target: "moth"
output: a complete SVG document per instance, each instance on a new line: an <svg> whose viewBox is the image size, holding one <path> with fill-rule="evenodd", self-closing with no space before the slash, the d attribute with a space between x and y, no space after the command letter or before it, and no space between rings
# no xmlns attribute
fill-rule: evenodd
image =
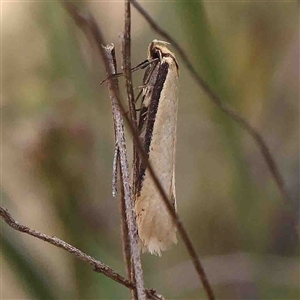
<svg viewBox="0 0 300 300"><path fill-rule="evenodd" d="M178 63L174 55L167 47L168 43L163 41L153 40L148 49L148 66L145 72L143 81L142 100L138 118L138 130L140 141L156 174L162 186L170 201L176 210L175 173L175 155L177 123L179 75ZM133 180L133 189L140 245L143 251L153 254L161 256L161 252L168 249L172 244L177 243L176 228L159 192L141 158L137 152L134 161L135 174Z"/></svg>

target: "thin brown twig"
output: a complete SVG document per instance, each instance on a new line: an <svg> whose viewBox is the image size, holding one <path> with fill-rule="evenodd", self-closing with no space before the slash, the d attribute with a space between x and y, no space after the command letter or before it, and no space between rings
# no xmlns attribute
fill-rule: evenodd
<svg viewBox="0 0 300 300"><path fill-rule="evenodd" d="M132 127L128 119L129 126L133 135L134 141L136 144L140 155L144 164L149 172L151 177L159 191L160 194L172 218L185 245L193 263L200 280L209 299L211 300L215 299L215 297L203 267L198 257L195 249L190 238L189 237L177 213L168 198L151 164L149 163L147 155L143 149L137 136Z"/></svg>
<svg viewBox="0 0 300 300"><path fill-rule="evenodd" d="M291 205L292 201L286 188L283 177L280 172L275 160L269 148L260 133L245 119L241 116L229 105L221 100L221 98L217 95L215 93L205 81L198 73L189 59L187 55L180 45L173 39L173 37L160 27L140 4L135 0L130 0L131 3L136 9L145 19L153 30L166 39L166 41L170 42L179 54L191 75L197 83L204 91L212 102L235 121L239 125L248 132L249 135L254 139L264 159L276 185L281 194L282 199L285 206L291 217L291 220L298 236L300 235L297 222L292 210Z"/></svg>
<svg viewBox="0 0 300 300"><path fill-rule="evenodd" d="M131 122L120 100L118 92L114 88L110 91L117 101L124 118L128 125L140 155L145 166L149 171L150 175L158 189L167 208L180 234L190 256L200 280L209 299L211 300L215 299L213 292L201 263L199 259L192 243L178 215L169 200L159 181L157 176L148 160L148 158L140 142L136 129ZM91 16L87 17L81 15L71 3L65 2L64 3L69 13L78 25L88 36L92 34L102 56L108 75L109 73L109 63L107 60L102 48L103 40L102 34ZM109 83L112 77L108 76Z"/></svg>
<svg viewBox="0 0 300 300"><path fill-rule="evenodd" d="M119 91L116 82L116 78L109 77L108 82L112 106L117 145L119 150L120 164L124 190L124 195L126 207L126 215L130 240L130 244L132 264L135 276L136 284L136 291L139 300L145 299L145 293L142 268L141 264L136 221L135 216L135 212L133 208L133 202L130 178L127 156L125 137L122 116L122 112L124 115L124 109L121 105ZM92 15L88 14L84 15L79 12L74 4L69 2L62 2L65 8L78 26L88 37L92 37L95 42L100 55L104 62L107 74L110 75L115 73L114 67L114 55L112 57L113 47L102 47L105 43L103 35Z"/></svg>
<svg viewBox="0 0 300 300"><path fill-rule="evenodd" d="M203 285L209 299L211 300L215 299L213 292L211 288L204 270L193 245L178 215L174 209L161 185L157 176L151 164L149 163L147 155L142 147L138 136L135 129L131 123L129 118L126 114L126 112L122 104L119 103L121 109L125 120L128 125L134 140L135 145L136 145L143 162L145 166L149 171L150 175L158 189L167 208L178 230L187 249L199 277L200 281Z"/></svg>
<svg viewBox="0 0 300 300"><path fill-rule="evenodd" d="M121 179L124 193L124 200L126 216L126 221L128 228L128 233L132 263L132 268L134 276L134 281L136 284L136 294L138 300L142 300L146 299L144 285L143 274L140 255L140 251L138 243L138 235L135 212L133 206L133 197L132 193L130 175L128 163L126 145L124 128L122 114L117 100L113 91L118 91L118 79L112 77L108 80L108 84L110 95L114 122L116 130L116 140L119 152L120 162L120 166L122 181ZM114 74L116 73L115 62L115 57L114 46L111 45L104 47L106 58L109 64L108 75Z"/></svg>
<svg viewBox="0 0 300 300"><path fill-rule="evenodd" d="M138 236L135 212L133 208L133 197L131 187L131 183L127 155L125 136L122 114L120 110L118 101L112 91L118 89L117 84L117 78L111 77L108 83L110 94L114 122L116 130L116 140L119 151L121 175L122 179L121 181L123 186L126 221L128 228L128 233L132 262L132 267L134 276L134 281L136 284L136 291L137 299L141 300L145 299L144 283L138 241ZM113 46L106 46L104 48L110 68L108 71L108 75L115 74L116 70L114 66L115 59L114 48Z"/></svg>
<svg viewBox="0 0 300 300"><path fill-rule="evenodd" d="M127 275L131 282L134 282L134 277L131 276L132 272L131 257L130 243L129 238L128 226L126 220L126 210L124 194L124 186L122 180L121 171L119 175L120 177L120 195L121 203L120 207L121 211L121 216L122 234L122 238L123 254L126 265L126 269ZM134 294L135 294L134 291L130 291Z"/></svg>
<svg viewBox="0 0 300 300"><path fill-rule="evenodd" d="M136 143L135 140L134 147L134 158L135 160L136 148L136 144L138 144L139 151L142 156L142 160L147 162L147 166L156 186L157 186L171 215L181 235L191 257L197 272L203 285L209 299L214 299L213 291L208 281L207 277L199 259L191 241L176 212L174 208L170 202L157 177L151 165L149 164L148 157L145 152L142 148L140 142ZM132 98L133 92L132 82L131 75L131 68L130 61L131 63L130 50L130 26L131 22L130 13L130 1L128 0L125 3L125 27L123 53L124 74L126 83L129 106L130 108L130 103L135 100ZM131 119L131 126L136 127L136 119ZM133 166L133 172L135 169Z"/></svg>
<svg viewBox="0 0 300 300"><path fill-rule="evenodd" d="M206 292L209 299L214 299L213 291L209 283L204 270L202 266L195 250L190 239L179 218L177 214L164 191L156 175L152 168L149 164L147 156L143 149L139 149L143 156L143 160L148 162L148 167L152 178L153 178L156 185L159 188L160 192L164 198L164 201L169 211L172 216L181 235L187 247L195 266L198 273L200 277L200 281L202 282ZM135 108L133 94L131 70L131 63L130 48L131 44L130 35L131 22L130 9L130 0L125 0L125 26L123 49L123 63L125 82L126 82L127 94L130 110ZM131 113L131 124L136 127L137 124L135 110L133 115ZM136 148L134 142L134 158L135 160ZM135 169L133 166L133 170Z"/></svg>
<svg viewBox="0 0 300 300"><path fill-rule="evenodd" d="M112 193L113 197L116 197L118 193L118 190L120 190L119 196L120 198L120 208L121 218L122 236L122 240L123 256L126 266L127 277L129 278L131 282L135 283L134 277L131 276L132 272L131 273L132 268L131 261L131 253L128 227L126 215L126 209L124 191L124 184L120 168L120 158L119 149L117 143L117 135L115 123L114 122L115 143L115 147L113 163L113 172L112 189ZM135 290L131 290L132 295L136 295ZM120 178L120 183L118 189L118 178ZM115 70L117 70L117 66L115 64Z"/></svg>
<svg viewBox="0 0 300 300"><path fill-rule="evenodd" d="M121 36L122 46L123 70L127 97L127 99L131 121L135 128L137 128L136 100L134 96L134 93L132 81L131 56L131 10L130 1L125 0L124 9L124 32ZM135 167L135 163L137 156L137 150L134 142L133 145L133 165ZM136 178L136 168L132 167L132 178ZM134 194L135 192L135 188L134 183L132 186Z"/></svg>
<svg viewBox="0 0 300 300"><path fill-rule="evenodd" d="M135 100L134 96L132 80L131 63L131 18L130 1L126 0L125 3L125 24L124 33L122 37L122 44L123 64L123 68L125 83L127 94L127 99L129 107L130 118L135 126L137 126L137 120L135 104Z"/></svg>
<svg viewBox="0 0 300 300"><path fill-rule="evenodd" d="M66 251L76 256L76 257L92 266L94 271L98 273L101 273L106 276L117 282L130 289L134 289L136 288L134 284L124 277L105 264L88 255L75 247L58 238L54 236L49 236L45 234L30 228L17 222L10 214L7 210L0 206L0 215L5 222L11 227L16 230L20 232L25 233L39 239L49 243ZM154 289L146 289L146 294L149 299L158 300L164 300L164 297L156 292Z"/></svg>
<svg viewBox="0 0 300 300"><path fill-rule="evenodd" d="M123 63L123 71L124 75L127 98L128 105L129 109L129 113L132 124L137 128L137 119L134 94L132 82L131 63L131 11L130 2L127 0L125 0L124 7L124 32L121 36L122 53ZM128 276L132 282L134 282L138 286L137 281L144 278L137 278L137 276L143 276L143 274L136 274L130 260L130 256L126 247L124 249L125 253ZM131 298L137 300L138 300L138 295L137 291L131 291ZM133 157L137 156L136 155L136 149L133 144ZM133 174L133 178L135 178L135 174ZM132 171L135 172L135 169ZM126 224L123 225L126 226Z"/></svg>

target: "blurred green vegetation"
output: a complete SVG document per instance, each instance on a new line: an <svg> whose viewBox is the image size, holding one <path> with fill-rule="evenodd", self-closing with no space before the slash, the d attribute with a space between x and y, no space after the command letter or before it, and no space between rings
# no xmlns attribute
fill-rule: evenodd
<svg viewBox="0 0 300 300"><path fill-rule="evenodd" d="M104 67L95 50L57 2L2 2L2 124L2 176L1 181L2 203L19 222L50 235L55 235L107 264L121 274L125 274L121 248L119 202L111 196L111 178L114 147L112 121L109 98L105 87L98 84L105 76ZM191 78L180 59L180 96L177 157L177 193L179 213L203 262L218 299L299 299L299 244L279 193L253 140L230 119L215 107ZM219 2L179 2L142 3L158 23L174 36L187 52L199 72L222 99L229 103L263 135L283 175L292 199L291 206L297 218L299 209L299 28L297 3ZM87 265L61 250L14 231L1 223L2 299L118 299L129 298L129 293L124 287L95 272ZM199 299L199 293L205 298L181 241L160 258L144 254L143 259L146 286L155 288L168 299ZM119 51L118 35L123 29L123 4L116 2L82 2L80 7L92 10L108 42L114 42ZM145 59L147 45L157 36L132 8L132 65ZM135 86L140 86L142 74L134 74Z"/></svg>

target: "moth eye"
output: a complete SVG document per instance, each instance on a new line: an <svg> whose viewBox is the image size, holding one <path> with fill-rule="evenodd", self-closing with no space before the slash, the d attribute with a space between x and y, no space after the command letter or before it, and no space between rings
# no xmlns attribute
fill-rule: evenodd
<svg viewBox="0 0 300 300"><path fill-rule="evenodd" d="M159 50L156 48L154 48L153 51L153 58L159 58Z"/></svg>
<svg viewBox="0 0 300 300"><path fill-rule="evenodd" d="M160 49L155 47L152 52L152 58L156 58L160 59L161 62L162 58L162 53Z"/></svg>

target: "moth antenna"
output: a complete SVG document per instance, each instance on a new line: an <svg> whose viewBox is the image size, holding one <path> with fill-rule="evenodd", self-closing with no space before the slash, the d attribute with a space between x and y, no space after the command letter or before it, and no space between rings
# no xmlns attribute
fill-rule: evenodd
<svg viewBox="0 0 300 300"><path fill-rule="evenodd" d="M116 74L112 74L110 75L100 82L100 86L101 85L105 82L111 78L119 77L123 75L123 73L114 73Z"/></svg>
<svg viewBox="0 0 300 300"><path fill-rule="evenodd" d="M133 88L134 90L138 90L142 89L146 87L146 85L141 85L143 86L138 86Z"/></svg>
<svg viewBox="0 0 300 300"><path fill-rule="evenodd" d="M153 58L155 59L146 60L139 64L135 67L131 69L131 71L132 73L138 70L143 69L150 65L154 62L158 61L158 58ZM100 82L100 86L101 85L105 82L110 78L119 77L123 75L123 73L114 73L116 74L112 74Z"/></svg>

